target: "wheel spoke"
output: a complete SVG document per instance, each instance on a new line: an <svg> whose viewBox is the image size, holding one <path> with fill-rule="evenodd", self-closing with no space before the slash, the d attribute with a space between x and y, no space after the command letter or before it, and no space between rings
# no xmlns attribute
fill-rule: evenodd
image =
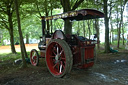
<svg viewBox="0 0 128 85"><path fill-rule="evenodd" d="M68 44L64 44L67 43L63 40L59 39L52 39L54 40L50 40L52 41L48 44L46 52L46 60L48 68L48 69L51 73L52 74L56 76L57 77L62 77L66 74L67 74L68 71L69 73L71 66L72 62L70 63L69 63L71 58L69 57L73 57L71 55L71 51L69 47L68 48ZM69 60L69 62L66 61Z"/></svg>
<svg viewBox="0 0 128 85"><path fill-rule="evenodd" d="M60 64L58 62L57 69L59 74L59 72L60 68L59 70Z"/></svg>
<svg viewBox="0 0 128 85"><path fill-rule="evenodd" d="M52 47L54 49L52 51L54 55L57 55L57 52L56 45Z"/></svg>
<svg viewBox="0 0 128 85"><path fill-rule="evenodd" d="M37 66L39 61L38 59L39 57L38 53L34 48L32 51L31 49L30 60L30 61L33 66Z"/></svg>
<svg viewBox="0 0 128 85"><path fill-rule="evenodd" d="M55 58L55 56L50 56L51 58Z"/></svg>
<svg viewBox="0 0 128 85"><path fill-rule="evenodd" d="M35 51L32 57L33 60L35 58L33 57L37 54L36 53Z"/></svg>
<svg viewBox="0 0 128 85"><path fill-rule="evenodd" d="M54 53L52 54L57 55L54 51L54 50L51 51Z"/></svg>
<svg viewBox="0 0 128 85"><path fill-rule="evenodd" d="M57 64L54 64L53 68L54 68L60 63L55 63Z"/></svg>
<svg viewBox="0 0 128 85"><path fill-rule="evenodd" d="M59 54L61 55L64 51L62 49L61 52Z"/></svg>
<svg viewBox="0 0 128 85"><path fill-rule="evenodd" d="M61 56L61 60L66 60L66 58L62 57Z"/></svg>
<svg viewBox="0 0 128 85"><path fill-rule="evenodd" d="M66 65L66 61L64 61L65 66Z"/></svg>
<svg viewBox="0 0 128 85"><path fill-rule="evenodd" d="M36 59L33 59L33 61L36 61Z"/></svg>
<svg viewBox="0 0 128 85"><path fill-rule="evenodd" d="M36 54L36 53L35 51L33 56L37 55Z"/></svg>
<svg viewBox="0 0 128 85"><path fill-rule="evenodd" d="M57 52L57 49L55 47L54 45L53 50Z"/></svg>
<svg viewBox="0 0 128 85"><path fill-rule="evenodd" d="M56 46L56 50L55 47L54 46L53 52L55 56L49 56L52 58L56 57L56 55L59 57L60 57L59 60L60 62L55 63L53 66L53 68L57 70L58 73L62 73L62 72L65 68L65 64L66 62L65 61L66 59L63 54L64 50L59 46L57 45L59 44L54 45ZM53 62L56 62L55 58L54 60L53 58ZM54 52L56 51L56 53ZM62 61L61 62L61 60L62 60Z"/></svg>
<svg viewBox="0 0 128 85"><path fill-rule="evenodd" d="M63 72L62 71L62 65L60 65L60 69L59 73Z"/></svg>
<svg viewBox="0 0 128 85"><path fill-rule="evenodd" d="M52 59L52 60L54 64L56 60L54 59Z"/></svg>
<svg viewBox="0 0 128 85"><path fill-rule="evenodd" d="M57 45L57 56L59 53L59 47Z"/></svg>
<svg viewBox="0 0 128 85"><path fill-rule="evenodd" d="M36 63L36 60L33 60L34 63Z"/></svg>
<svg viewBox="0 0 128 85"><path fill-rule="evenodd" d="M62 72L63 62L61 60L60 68L59 72L61 73Z"/></svg>
<svg viewBox="0 0 128 85"><path fill-rule="evenodd" d="M65 69L65 67L62 63L63 69Z"/></svg>
<svg viewBox="0 0 128 85"><path fill-rule="evenodd" d="M35 61L36 63L37 58L35 55L33 58L34 63Z"/></svg>

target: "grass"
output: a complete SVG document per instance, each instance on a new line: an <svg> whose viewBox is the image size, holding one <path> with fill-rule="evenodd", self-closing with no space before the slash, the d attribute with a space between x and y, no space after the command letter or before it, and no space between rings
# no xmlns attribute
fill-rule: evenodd
<svg viewBox="0 0 128 85"><path fill-rule="evenodd" d="M0 54L0 61L13 60L15 60L21 58L21 52L17 52L17 54L9 53L4 53ZM30 52L27 52L29 58L29 56Z"/></svg>
<svg viewBox="0 0 128 85"><path fill-rule="evenodd" d="M0 61L2 61L11 60L9 61L15 60L21 58L21 53L14 54L10 53L9 54L5 53L1 54L0 55Z"/></svg>
<svg viewBox="0 0 128 85"><path fill-rule="evenodd" d="M117 41L113 41L110 46L111 47L115 47L113 48L118 49L117 46L118 42ZM124 46L122 41L121 40L120 43L119 49L125 49L126 43L126 41L124 42ZM100 46L103 47L104 47L104 44L106 43L100 43Z"/></svg>

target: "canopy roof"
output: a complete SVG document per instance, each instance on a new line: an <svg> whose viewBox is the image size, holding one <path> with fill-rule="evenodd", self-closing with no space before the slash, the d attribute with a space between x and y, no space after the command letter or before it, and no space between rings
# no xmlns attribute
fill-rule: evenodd
<svg viewBox="0 0 128 85"><path fill-rule="evenodd" d="M104 17L104 13L101 12L93 9L80 9L82 10L72 11L66 12L64 13L51 16L46 17L42 16L41 19L44 20L49 20L62 19L67 19L79 21L80 20L86 20L90 19L103 18Z"/></svg>

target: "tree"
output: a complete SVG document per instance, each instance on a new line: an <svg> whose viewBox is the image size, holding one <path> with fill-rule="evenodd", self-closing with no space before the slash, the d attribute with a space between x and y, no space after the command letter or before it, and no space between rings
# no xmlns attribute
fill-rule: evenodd
<svg viewBox="0 0 128 85"><path fill-rule="evenodd" d="M14 0L1 0L0 3L1 1L0 5L0 9L1 7L0 12L1 12L0 19L1 17L0 23L1 21L0 25L3 26L5 27L3 28L6 28L9 32L10 36L11 48L12 53L16 53L16 52L14 44L14 37L13 30L14 30L13 25L13 21L12 17L13 19L14 5L13 4Z"/></svg>
<svg viewBox="0 0 128 85"><path fill-rule="evenodd" d="M58 8L60 8L59 0L36 0L38 1L34 1L34 4L36 8L35 11L36 9L40 19L41 16L47 16L51 15L52 17L52 13L53 9ZM50 29L50 22L49 24L50 21L46 21L46 29L49 33ZM52 33L52 19L51 21L51 31ZM44 11L39 11L42 10ZM32 3L33 3L33 2L32 1Z"/></svg>
<svg viewBox="0 0 128 85"><path fill-rule="evenodd" d="M97 47L99 50L100 46L100 40L99 37L100 39L99 35L100 35L99 29L100 31L99 24L99 20L97 19L95 19L95 26L97 37Z"/></svg>
<svg viewBox="0 0 128 85"><path fill-rule="evenodd" d="M107 5L108 7L107 1L109 0L103 0L104 4L104 8L105 18L104 17L105 25L105 53L111 52L110 51L109 38L109 23L108 14Z"/></svg>
<svg viewBox="0 0 128 85"><path fill-rule="evenodd" d="M1 33L0 38L0 45L2 42L2 30L0 28L0 35Z"/></svg>
<svg viewBox="0 0 128 85"><path fill-rule="evenodd" d="M118 30L118 41L117 48L119 48L120 44L120 40L121 28L123 25L123 15L125 4L126 4L128 0L122 0L124 1L120 0L119 0L121 9L120 12L121 16L120 17L119 28L117 28ZM124 42L124 32L123 34L123 42ZM118 15L117 14L117 16L118 16ZM122 29L123 31L123 28ZM123 43L123 44L124 44L124 43Z"/></svg>
<svg viewBox="0 0 128 85"><path fill-rule="evenodd" d="M19 1L15 0L15 5L17 18L18 25L18 29L20 38L20 42L21 54L23 63L22 67L27 67L27 65L25 59L26 53L27 55L24 43L23 38L21 27L20 21L19 8L18 2Z"/></svg>
<svg viewBox="0 0 128 85"><path fill-rule="evenodd" d="M63 12L66 12L74 10L79 7L79 5L85 0L74 0L76 1L72 0L60 0L61 4L63 8ZM64 30L65 34L72 34L72 24L69 19L65 19L64 22ZM74 2L76 3L73 3ZM74 5L73 6L73 4L74 4Z"/></svg>

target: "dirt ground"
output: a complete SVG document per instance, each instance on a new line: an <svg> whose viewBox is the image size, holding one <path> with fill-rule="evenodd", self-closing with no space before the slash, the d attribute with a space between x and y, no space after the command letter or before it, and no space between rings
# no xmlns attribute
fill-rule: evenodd
<svg viewBox="0 0 128 85"><path fill-rule="evenodd" d="M111 53L107 54L101 53L97 55L97 61L95 65L92 68L88 69L78 69L74 67L73 67L71 72L70 77L58 78L53 77L48 70L45 64L45 59L40 59L40 61L39 66L35 67L29 64L28 67L29 68L22 69L21 67L20 69L18 65L13 65L13 62L6 62L6 65L8 65L8 70L4 70L4 69L4 67L0 66L0 70L3 70L0 74L0 85L128 85L128 52L126 51L122 51L118 53Z"/></svg>

